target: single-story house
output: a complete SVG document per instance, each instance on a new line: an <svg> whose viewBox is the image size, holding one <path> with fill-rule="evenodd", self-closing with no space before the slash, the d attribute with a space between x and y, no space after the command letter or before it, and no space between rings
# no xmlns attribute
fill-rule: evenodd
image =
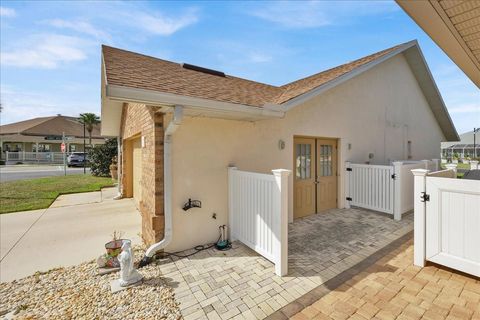
<svg viewBox="0 0 480 320"><path fill-rule="evenodd" d="M25 152L29 153L44 152L61 152L62 134L69 138L66 142L67 152L82 152L84 149L84 130L83 126L76 117L63 116L59 114L55 116L34 118L27 120L0 126L0 138L1 158L5 160L5 152ZM92 145L104 144L106 139L100 135L100 124L94 126L92 133ZM86 131L86 144L89 144L89 135Z"/></svg>
<svg viewBox="0 0 480 320"><path fill-rule="evenodd" d="M411 41L281 86L275 86L239 78L214 70L188 64L181 64L106 46L102 46L102 134L120 137L120 183L122 197L134 197L143 219L142 234L147 243L163 241L169 251L181 250L216 240L220 225L228 225L228 167L234 166L241 170L271 174L272 169L292 170L288 183L288 210L289 220L345 206L345 162L384 164L396 160L438 158L441 141L458 141L458 135L417 42ZM189 199L201 200L201 208L181 210Z"/></svg>

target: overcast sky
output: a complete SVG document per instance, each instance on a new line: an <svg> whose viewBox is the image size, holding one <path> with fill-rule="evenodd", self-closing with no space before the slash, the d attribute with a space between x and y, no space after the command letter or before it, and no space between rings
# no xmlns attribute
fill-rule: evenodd
<svg viewBox="0 0 480 320"><path fill-rule="evenodd" d="M82 112L100 113L100 45L105 44L178 62L186 62L223 71L229 74L275 85L281 85L323 70L407 41L417 38L459 133L472 130L474 126L480 127L480 91L405 13L393 2L313 2L205 2L64 2L22 2L2 0L0 12L1 24L1 82L2 124L38 117L59 114L75 116Z"/></svg>

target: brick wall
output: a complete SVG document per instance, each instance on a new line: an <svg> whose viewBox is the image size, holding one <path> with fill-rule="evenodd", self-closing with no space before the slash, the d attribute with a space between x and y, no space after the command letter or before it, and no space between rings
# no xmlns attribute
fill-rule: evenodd
<svg viewBox="0 0 480 320"><path fill-rule="evenodd" d="M135 139L143 136L145 145L142 149L142 173L141 184L142 192L139 207L142 217L142 237L148 245L163 240L164 230L163 179L163 140L164 136L163 119L163 114L155 112L154 108L141 104L125 103L123 109L121 128L123 160L122 181L122 189L125 196L132 196L132 193L128 194L131 187L126 184L131 184L131 170L125 170L130 164L127 162L132 161L131 152L131 141Z"/></svg>

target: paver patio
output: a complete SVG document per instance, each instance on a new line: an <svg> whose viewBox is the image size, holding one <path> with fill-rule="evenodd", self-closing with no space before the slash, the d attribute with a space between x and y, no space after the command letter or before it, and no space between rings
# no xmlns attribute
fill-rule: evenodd
<svg viewBox="0 0 480 320"><path fill-rule="evenodd" d="M280 312L271 317L277 319L332 319L429 319L433 320L442 319L480 319L480 281L476 278L433 265L422 268L413 265L413 242L410 236L410 240L404 243L353 277L334 289L329 289L328 281L323 296L292 317Z"/></svg>
<svg viewBox="0 0 480 320"><path fill-rule="evenodd" d="M203 318L216 319L262 319L301 297L308 292L361 261L386 245L410 232L413 228L413 214L405 215L402 221L395 221L389 216L367 210L353 209L336 209L298 220L289 226L289 272L287 277L275 276L273 264L239 242L234 242L231 250L222 252L212 248L201 252L188 258L163 259L160 263L162 273L174 288L177 300L180 304L182 315L187 319L199 319Z"/></svg>

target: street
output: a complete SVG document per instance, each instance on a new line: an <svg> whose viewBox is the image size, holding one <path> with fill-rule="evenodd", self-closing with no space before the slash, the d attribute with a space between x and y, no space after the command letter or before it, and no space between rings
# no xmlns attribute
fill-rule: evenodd
<svg viewBox="0 0 480 320"><path fill-rule="evenodd" d="M30 179L43 177L56 176L60 176L64 175L64 169L62 165L10 165L8 166L0 166L0 182L1 182ZM67 168L67 175L78 174L83 174L83 167L77 168ZM89 168L86 168L86 173L89 174L90 172Z"/></svg>

